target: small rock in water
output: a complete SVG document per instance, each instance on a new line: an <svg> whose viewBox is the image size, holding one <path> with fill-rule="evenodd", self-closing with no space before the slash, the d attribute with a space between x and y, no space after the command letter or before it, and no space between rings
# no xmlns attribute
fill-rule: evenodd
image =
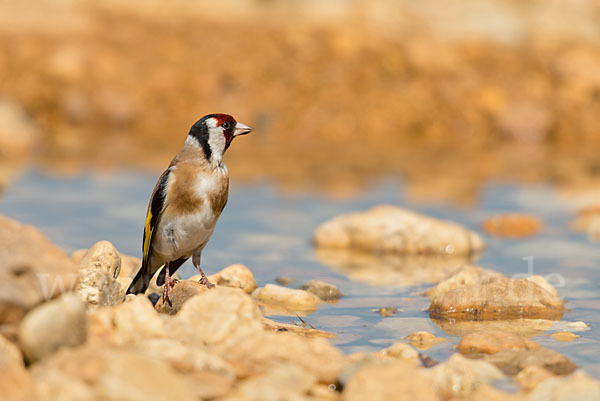
<svg viewBox="0 0 600 401"><path fill-rule="evenodd" d="M408 343L416 348L421 350L425 350L429 349L439 342L447 341L447 339L437 337L433 334L427 331L417 331L419 332L412 333L404 338L410 342Z"/></svg>
<svg viewBox="0 0 600 401"><path fill-rule="evenodd" d="M401 342L397 342L386 348L380 351L376 355L380 358L390 358L401 359L406 360L412 363L416 366L420 366L419 353L413 348L409 345Z"/></svg>
<svg viewBox="0 0 600 401"><path fill-rule="evenodd" d="M556 340L564 342L570 342L581 336L574 334L570 332L566 332L562 331L564 332L557 332L552 334L551 337L555 339Z"/></svg>
<svg viewBox="0 0 600 401"><path fill-rule="evenodd" d="M374 252L404 254L420 254L469 255L484 248L484 243L479 235L453 222L439 220L415 213L411 211L390 205L382 205L363 212L358 212L346 214L336 217L320 225L315 232L314 241L316 246L330 248L351 248Z"/></svg>
<svg viewBox="0 0 600 401"><path fill-rule="evenodd" d="M280 276L275 279L276 283L283 286L287 286L290 285L296 281L296 280L290 277L289 277Z"/></svg>
<svg viewBox="0 0 600 401"><path fill-rule="evenodd" d="M290 311L301 311L306 312L316 310L321 301L319 297L309 292L303 290L291 289L271 284L267 284L265 287L257 289L253 294L259 301L269 305Z"/></svg>
<svg viewBox="0 0 600 401"><path fill-rule="evenodd" d="M116 279L119 275L121 267L121 256L115 247L109 241L99 241L93 245L83 254L79 263L80 269L95 268L103 269L112 277Z"/></svg>
<svg viewBox="0 0 600 401"><path fill-rule="evenodd" d="M336 302L342 295L339 289L334 285L318 280L309 280L297 289L299 289L307 291L316 295L322 300L328 302Z"/></svg>
<svg viewBox="0 0 600 401"><path fill-rule="evenodd" d="M372 310L377 313L381 316L384 317L388 317L396 314L399 310L398 308L394 307L383 307L381 308Z"/></svg>
<svg viewBox="0 0 600 401"><path fill-rule="evenodd" d="M490 234L502 237L515 238L522 238L532 236L538 233L542 227L541 221L536 217L524 214L513 213L494 216L488 219L483 223L483 227L486 232Z"/></svg>
<svg viewBox="0 0 600 401"><path fill-rule="evenodd" d="M457 347L458 351L463 354L476 354L480 353L489 354L493 354L505 349L527 350L539 348L539 344L519 335L500 331L481 331L469 334L462 338Z"/></svg>
<svg viewBox="0 0 600 401"><path fill-rule="evenodd" d="M18 335L20 346L28 362L35 362L53 353L62 347L72 347L82 344L86 341L86 304L75 295L64 295L64 296L43 304L28 313L21 323Z"/></svg>
<svg viewBox="0 0 600 401"><path fill-rule="evenodd" d="M564 302L557 294L555 289L542 277L536 277L532 279L512 279L498 273L474 267L466 267L425 293L432 299L429 309L432 318L474 319L482 320L489 319L508 319L515 318L560 319L564 312Z"/></svg>
<svg viewBox="0 0 600 401"><path fill-rule="evenodd" d="M171 315L175 315L181 308L183 304L191 298L209 289L204 285L192 280L181 280L176 282L170 293L171 305L162 298L162 295L155 305L156 310L160 313L163 313Z"/></svg>

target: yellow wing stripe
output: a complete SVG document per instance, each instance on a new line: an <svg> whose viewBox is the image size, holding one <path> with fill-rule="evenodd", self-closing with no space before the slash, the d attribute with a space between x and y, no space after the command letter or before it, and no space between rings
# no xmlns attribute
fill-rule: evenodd
<svg viewBox="0 0 600 401"><path fill-rule="evenodd" d="M154 227L151 227L151 224L152 214L151 210L148 210L148 212L145 224L145 235L143 249L143 260L145 261L149 258L150 245Z"/></svg>

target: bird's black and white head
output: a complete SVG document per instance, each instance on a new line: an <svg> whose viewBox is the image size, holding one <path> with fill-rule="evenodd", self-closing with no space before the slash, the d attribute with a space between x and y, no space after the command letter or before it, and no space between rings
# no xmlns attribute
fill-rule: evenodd
<svg viewBox="0 0 600 401"><path fill-rule="evenodd" d="M234 138L240 135L244 135L251 132L252 128L244 124L237 122L231 115L219 113L207 115L203 117L192 126L186 140L186 145L196 145L201 147L207 160L213 163L219 164L225 151L229 148Z"/></svg>

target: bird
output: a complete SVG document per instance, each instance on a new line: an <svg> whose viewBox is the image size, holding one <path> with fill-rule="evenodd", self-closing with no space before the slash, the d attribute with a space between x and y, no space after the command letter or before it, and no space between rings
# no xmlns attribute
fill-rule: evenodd
<svg viewBox="0 0 600 401"><path fill-rule="evenodd" d="M223 155L236 137L250 133L254 129L237 121L230 114L215 113L204 116L191 126L183 147L160 177L153 190L147 210L142 243L142 264L127 290L126 294L137 294L146 292L152 278L161 267L156 281L159 286L164 284L163 300L171 304L170 291L176 282L172 276L179 267L191 257L193 264L201 275L200 283L209 288L215 287L207 278L201 267L201 254L212 235L216 224L228 200L229 188L229 176L227 167L222 161Z"/></svg>

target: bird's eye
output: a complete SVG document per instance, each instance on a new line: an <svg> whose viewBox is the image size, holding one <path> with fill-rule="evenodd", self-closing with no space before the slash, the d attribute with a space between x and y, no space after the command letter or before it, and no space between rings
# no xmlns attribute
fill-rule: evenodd
<svg viewBox="0 0 600 401"><path fill-rule="evenodd" d="M225 122L221 125L224 130L227 130L231 128L231 123L229 122Z"/></svg>

